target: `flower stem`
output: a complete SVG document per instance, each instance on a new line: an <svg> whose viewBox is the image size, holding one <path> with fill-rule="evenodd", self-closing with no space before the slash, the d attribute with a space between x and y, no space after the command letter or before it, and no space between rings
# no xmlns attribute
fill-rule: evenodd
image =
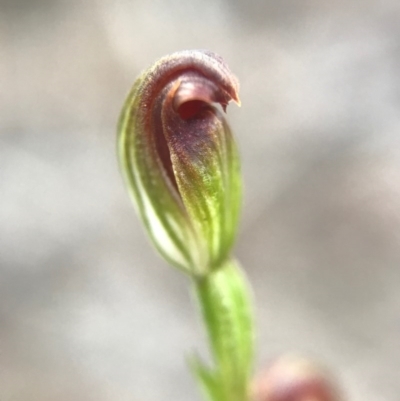
<svg viewBox="0 0 400 401"><path fill-rule="evenodd" d="M250 292L243 272L235 261L229 259L221 267L202 278L195 280L195 290L203 319L208 335L211 352L215 366L211 370L197 359L192 365L196 375L209 399L213 401L247 401L249 393L249 380L252 368L254 341L253 312Z"/></svg>

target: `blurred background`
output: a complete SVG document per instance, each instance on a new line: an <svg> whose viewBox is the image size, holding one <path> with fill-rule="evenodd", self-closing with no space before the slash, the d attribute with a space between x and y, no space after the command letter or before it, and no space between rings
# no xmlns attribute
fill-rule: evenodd
<svg viewBox="0 0 400 401"><path fill-rule="evenodd" d="M245 268L254 288L258 320L258 368L283 351L297 351L323 362L339 379L350 401L397 401L400 388L400 5L399 1L233 0L173 1L105 0L0 0L0 401L66 400L128 401L200 400L184 358L205 348L202 329L194 313L187 280L164 263L153 251L135 214L120 176L115 150L116 122L124 99L137 74L163 55L182 49L206 48L221 54L241 81L242 108L231 105L227 112L241 149L245 189L243 218L235 252Z"/></svg>

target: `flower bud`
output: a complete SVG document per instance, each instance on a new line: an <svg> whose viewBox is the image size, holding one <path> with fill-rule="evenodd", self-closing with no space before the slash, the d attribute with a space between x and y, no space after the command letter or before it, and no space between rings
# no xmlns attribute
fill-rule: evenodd
<svg viewBox="0 0 400 401"><path fill-rule="evenodd" d="M241 198L241 185L237 150L229 127L222 113L214 104L218 103L225 109L230 99L239 103L237 81L220 57L208 51L182 51L163 58L138 78L125 104L119 123L119 156L124 176L139 214L153 242L159 251L169 262L193 275L204 275L217 267L226 259L235 237Z"/></svg>
<svg viewBox="0 0 400 401"><path fill-rule="evenodd" d="M327 373L322 368L307 360L296 356L284 356L277 360L268 368L257 377L253 385L254 401L339 401L340 399L337 387Z"/></svg>

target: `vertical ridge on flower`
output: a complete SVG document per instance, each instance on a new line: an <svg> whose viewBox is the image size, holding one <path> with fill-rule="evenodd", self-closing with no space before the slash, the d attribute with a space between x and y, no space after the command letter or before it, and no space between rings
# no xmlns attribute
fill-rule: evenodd
<svg viewBox="0 0 400 401"><path fill-rule="evenodd" d="M222 112L214 105L218 103L225 109L231 99L239 103L237 81L221 58L213 53L206 51L182 51L163 58L138 78L129 95L120 118L119 131L119 156L124 175L140 216L153 242L159 251L169 262L194 275L201 276L220 265L227 258L236 234L241 198L240 170L236 147L231 132Z"/></svg>

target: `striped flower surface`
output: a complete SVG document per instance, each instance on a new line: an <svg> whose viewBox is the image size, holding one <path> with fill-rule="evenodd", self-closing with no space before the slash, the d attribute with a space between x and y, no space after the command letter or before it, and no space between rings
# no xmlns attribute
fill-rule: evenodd
<svg viewBox="0 0 400 401"><path fill-rule="evenodd" d="M218 104L225 110L228 103L232 100L239 104L238 91L238 82L222 59L210 51L181 51L161 59L137 79L126 101L119 123L119 156L122 170L140 216L156 248L169 262L192 275L203 276L223 263L228 256L235 237L241 200L241 184L237 149L229 127Z"/></svg>

